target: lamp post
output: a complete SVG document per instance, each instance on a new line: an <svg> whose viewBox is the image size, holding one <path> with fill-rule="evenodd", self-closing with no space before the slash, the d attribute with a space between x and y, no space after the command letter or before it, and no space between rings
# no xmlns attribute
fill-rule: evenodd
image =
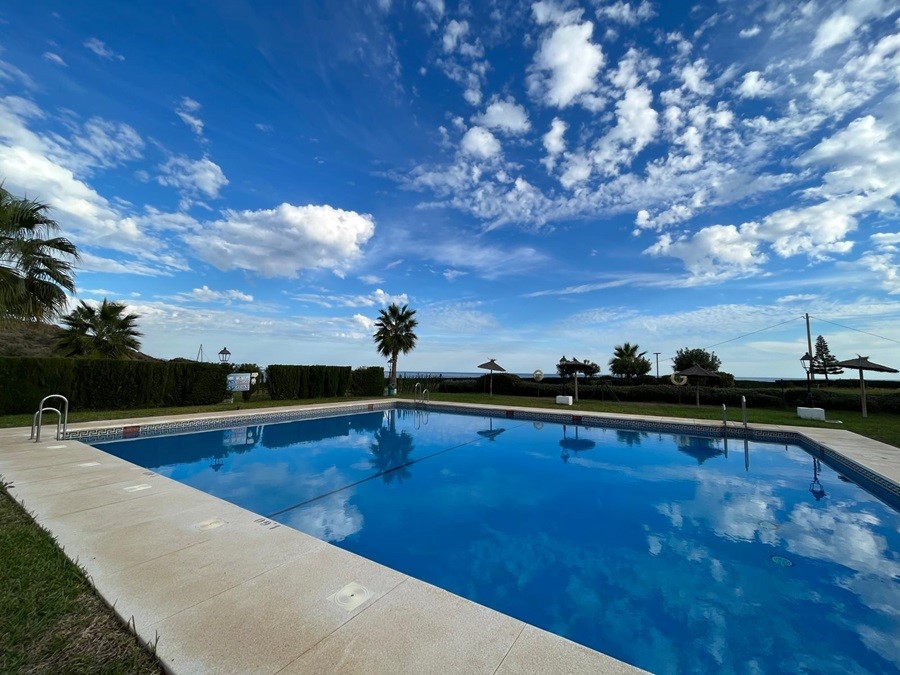
<svg viewBox="0 0 900 675"><path fill-rule="evenodd" d="M813 360L808 351L800 360L803 367L806 373L807 385L807 393L808 391L807 401L808 405L812 408L811 384L810 377L812 370L812 364Z"/></svg>
<svg viewBox="0 0 900 675"><path fill-rule="evenodd" d="M654 354L656 358L656 379L659 380L659 358L660 352L654 352Z"/></svg>
<svg viewBox="0 0 900 675"><path fill-rule="evenodd" d="M224 364L229 362L231 354L226 347L222 347L224 348L218 353L220 363Z"/></svg>

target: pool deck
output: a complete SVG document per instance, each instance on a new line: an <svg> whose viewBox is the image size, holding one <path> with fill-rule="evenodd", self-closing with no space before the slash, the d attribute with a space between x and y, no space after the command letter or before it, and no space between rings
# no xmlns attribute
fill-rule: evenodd
<svg viewBox="0 0 900 675"><path fill-rule="evenodd" d="M165 668L176 673L561 673L631 673L644 672L624 663L356 555L77 441L57 441L49 424L39 445L30 440L28 428L0 430L0 473L11 495L51 532L68 556L84 568L99 592L123 620L132 622L140 640L154 645ZM759 425L750 428L799 433L896 484L900 484L900 450L842 429ZM225 419L255 414L314 409L335 412L348 404L331 404L296 408L272 408L70 425L72 430L206 418ZM721 427L721 422L642 416L641 421ZM508 410L501 406L453 404L463 411ZM586 418L617 419L625 416L565 410ZM517 413L547 414L547 409L516 408Z"/></svg>

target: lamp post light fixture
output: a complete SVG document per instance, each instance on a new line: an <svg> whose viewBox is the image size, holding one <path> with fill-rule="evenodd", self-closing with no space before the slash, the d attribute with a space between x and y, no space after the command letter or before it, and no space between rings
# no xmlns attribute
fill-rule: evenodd
<svg viewBox="0 0 900 675"><path fill-rule="evenodd" d="M224 364L229 362L231 355L227 348L228 347L224 347L218 354L220 363Z"/></svg>
<svg viewBox="0 0 900 675"><path fill-rule="evenodd" d="M810 407L812 406L811 385L810 377L812 372L813 363L813 359L808 351L800 360L803 367L806 372L807 386L807 402Z"/></svg>

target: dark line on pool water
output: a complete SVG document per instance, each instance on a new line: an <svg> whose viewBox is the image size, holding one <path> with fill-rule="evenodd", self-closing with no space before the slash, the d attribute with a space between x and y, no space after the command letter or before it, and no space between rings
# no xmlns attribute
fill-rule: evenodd
<svg viewBox="0 0 900 675"><path fill-rule="evenodd" d="M421 462L438 456L456 449L476 443L486 439L480 438L476 438L464 443L449 447L433 453L377 473L296 504L282 509L264 516L266 518L274 518L285 513L350 488ZM511 430L525 425L524 421L522 424L516 425L509 428Z"/></svg>

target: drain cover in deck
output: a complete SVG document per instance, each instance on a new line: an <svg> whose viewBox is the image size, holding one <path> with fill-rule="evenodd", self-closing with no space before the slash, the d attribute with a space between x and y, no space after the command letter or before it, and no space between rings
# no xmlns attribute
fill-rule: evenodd
<svg viewBox="0 0 900 675"><path fill-rule="evenodd" d="M352 582L327 598L347 611L352 611L368 600L371 596L370 591L360 584Z"/></svg>

